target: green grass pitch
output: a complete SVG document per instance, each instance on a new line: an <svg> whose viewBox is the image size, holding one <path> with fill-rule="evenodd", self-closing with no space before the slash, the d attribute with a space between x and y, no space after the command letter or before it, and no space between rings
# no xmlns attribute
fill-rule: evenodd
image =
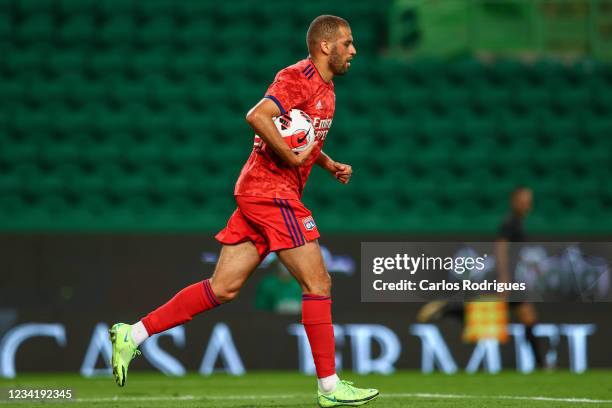
<svg viewBox="0 0 612 408"><path fill-rule="evenodd" d="M137 407L315 407L315 383L313 378L293 372L255 372L239 377L231 377L219 374L208 377L192 374L178 378L166 377L160 373L132 372L124 389L118 388L110 377L86 379L74 374L24 374L13 380L0 380L0 408L29 406L108 407L130 408ZM413 371L402 371L389 376L359 376L344 372L343 378L355 381L355 385L380 388L381 396L367 407L426 407L430 408L443 407L583 407L612 406L612 371L593 370L581 375L572 374L566 371L550 372L538 372L526 375L508 371L495 375L481 373L449 375L439 374L424 375ZM69 402L50 401L38 402L30 400L15 403L6 398L10 388L27 388L48 389L69 388L73 390L75 399Z"/></svg>

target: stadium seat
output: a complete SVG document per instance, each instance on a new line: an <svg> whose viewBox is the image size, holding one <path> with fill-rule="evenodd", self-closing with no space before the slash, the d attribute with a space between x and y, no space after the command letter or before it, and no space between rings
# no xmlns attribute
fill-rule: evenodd
<svg viewBox="0 0 612 408"><path fill-rule="evenodd" d="M136 28L133 16L127 15L112 15L103 25L100 29L96 31L96 39L101 42L104 46L109 47L118 46L132 40ZM99 58L99 53L95 53L92 57Z"/></svg>

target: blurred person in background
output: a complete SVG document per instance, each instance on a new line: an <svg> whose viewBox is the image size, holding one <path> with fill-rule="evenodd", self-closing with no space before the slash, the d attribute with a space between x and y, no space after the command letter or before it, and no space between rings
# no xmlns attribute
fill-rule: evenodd
<svg viewBox="0 0 612 408"><path fill-rule="evenodd" d="M526 242L526 236L523 225L524 221L532 209L533 201L533 194L530 188L523 186L519 186L514 189L510 195L510 204L511 210L502 223L499 229L496 244L496 262L498 274L498 280L501 282L512 282L513 280L509 265L511 264L509 243L516 242ZM537 366L541 368L544 366L540 344L533 334L533 327L537 322L537 313L533 304L528 302L510 302L510 308L516 316L519 322L525 326L525 332L526 338L531 346L533 351Z"/></svg>
<svg viewBox="0 0 612 408"><path fill-rule="evenodd" d="M495 245L497 279L501 282L512 282L513 278L510 269L510 242L526 242L526 236L523 225L526 218L532 209L533 201L533 194L530 188L523 186L518 186L510 193L510 212L503 220L498 229ZM540 345L533 333L533 327L537 322L537 315L534 305L528 302L509 302L510 309L515 315L519 322L524 325L526 338L531 346L538 367L543 367L543 359ZM417 313L417 321L422 323L435 321L445 317L457 318L463 323L465 319L465 313L464 304L444 301L432 301L423 305Z"/></svg>

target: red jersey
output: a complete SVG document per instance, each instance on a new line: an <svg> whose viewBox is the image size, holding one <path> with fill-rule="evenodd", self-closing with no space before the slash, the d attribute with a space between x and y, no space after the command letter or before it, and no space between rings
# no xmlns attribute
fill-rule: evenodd
<svg viewBox="0 0 612 408"><path fill-rule="evenodd" d="M312 62L309 58L300 61L278 72L273 83L269 87L265 96L277 104L282 114L294 108L304 111L312 119L315 130L315 139L320 141L304 164L298 167L290 167L269 147L256 135L253 151L242 169L236 184L234 194L239 195L289 199L300 200L305 185L313 165L321 152L324 141L331 125L335 108L335 96L333 82L325 83Z"/></svg>

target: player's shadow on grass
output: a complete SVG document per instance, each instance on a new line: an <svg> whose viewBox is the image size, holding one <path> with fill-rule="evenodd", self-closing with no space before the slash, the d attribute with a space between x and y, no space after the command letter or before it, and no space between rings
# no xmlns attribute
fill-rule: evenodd
<svg viewBox="0 0 612 408"><path fill-rule="evenodd" d="M232 406L235 408L299 408L313 408L318 406L316 402L308 403L298 402L293 403L289 403L267 404L247 404Z"/></svg>

